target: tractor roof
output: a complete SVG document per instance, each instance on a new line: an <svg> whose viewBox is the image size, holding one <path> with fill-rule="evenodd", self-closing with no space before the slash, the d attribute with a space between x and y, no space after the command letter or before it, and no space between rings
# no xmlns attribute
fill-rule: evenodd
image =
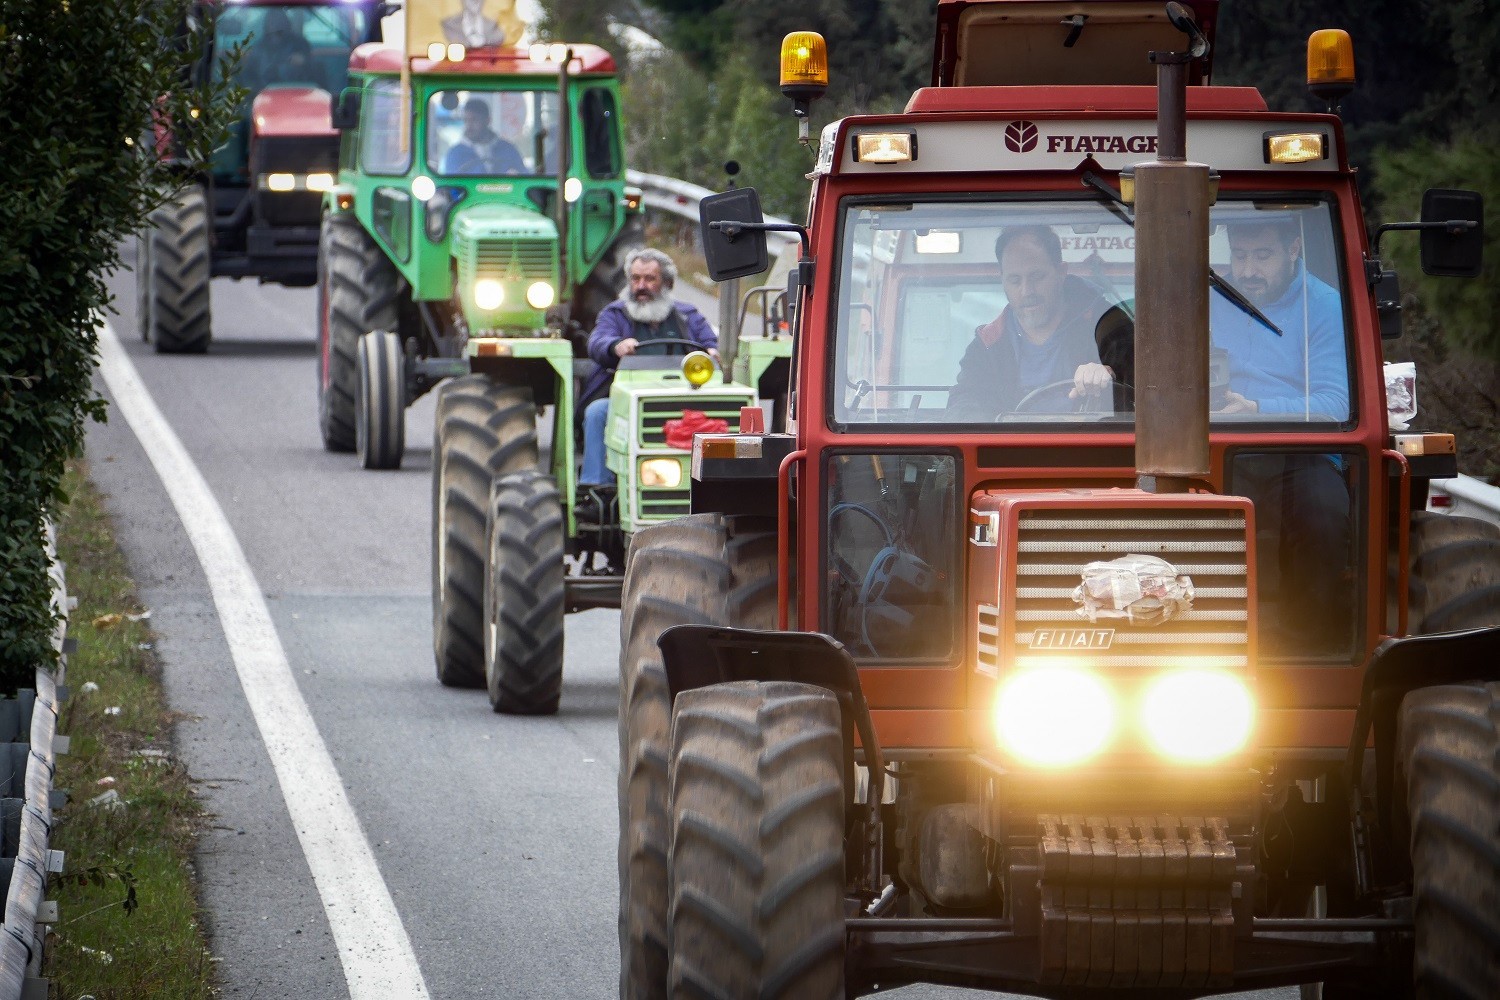
<svg viewBox="0 0 1500 1000"><path fill-rule="evenodd" d="M1158 96L1156 87L1134 85L1107 87L1077 86L1019 86L929 87L916 90L904 110L910 113L1000 112L1006 113L1071 112L1141 112L1155 116ZM1269 108L1259 91L1250 87L1193 87L1188 89L1186 107L1189 112L1224 112L1265 113Z"/></svg>
<svg viewBox="0 0 1500 1000"><path fill-rule="evenodd" d="M1152 50L1179 50L1185 47L1186 37L1168 22L1162 0L938 0L932 84L936 86L1154 85L1156 72L1147 55ZM1219 0L1184 0L1207 39L1212 43ZM1188 83L1195 85L1209 82L1212 51L1207 58L1193 62Z"/></svg>
<svg viewBox="0 0 1500 1000"><path fill-rule="evenodd" d="M513 75L558 76L559 64L551 60L533 61L527 47L468 49L462 62L433 61L423 57L412 58L411 71L413 75ZM400 73L404 50L401 46L379 43L367 43L357 47L350 56L350 70L354 72L379 73ZM601 47L590 44L571 45L574 55L570 70L571 74L614 74L617 68L613 57Z"/></svg>
<svg viewBox="0 0 1500 1000"><path fill-rule="evenodd" d="M200 6L229 8L236 7L266 7L270 6L287 7L335 7L339 8L357 6L370 7L382 1L380 0L198 0Z"/></svg>

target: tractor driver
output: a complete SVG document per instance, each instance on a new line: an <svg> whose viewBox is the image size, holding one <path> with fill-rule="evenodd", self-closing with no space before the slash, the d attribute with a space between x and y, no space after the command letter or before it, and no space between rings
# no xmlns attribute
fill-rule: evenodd
<svg viewBox="0 0 1500 1000"><path fill-rule="evenodd" d="M692 340L718 360L717 337L706 319L694 306L671 297L678 269L670 256L652 248L637 248L627 254L625 268L628 283L618 299L602 309L588 342L588 354L597 364L578 399L583 412L583 454L579 485L579 495L586 498L576 511L581 522L599 523L601 516L597 488L613 485L616 475L606 467L604 437L608 414L608 391L621 358L640 353L668 354L673 345L652 345L650 341L672 338Z"/></svg>
<svg viewBox="0 0 1500 1000"><path fill-rule="evenodd" d="M1298 226L1292 218L1274 217L1226 224L1231 262L1230 282L1281 330L1279 334L1217 293L1211 295L1211 341L1228 353L1230 384L1222 414L1266 414L1272 420L1346 420L1350 414L1341 300L1337 291L1307 271ZM1238 458L1230 488L1253 501L1259 521L1276 534L1276 544L1264 547L1263 558L1278 559L1281 606L1288 610L1280 624L1292 644L1290 650L1336 651L1350 635L1349 582L1343 579L1350 565L1350 498L1338 456L1270 452Z"/></svg>
<svg viewBox="0 0 1500 1000"><path fill-rule="evenodd" d="M448 150L442 160L442 173L450 175L512 175L528 173L523 159L514 145L494 132L491 126L491 111L485 100L479 97L470 97L462 109L463 127L462 139Z"/></svg>
<svg viewBox="0 0 1500 1000"><path fill-rule="evenodd" d="M311 47L301 31L294 26L288 13L280 8L271 8L265 13L258 39L254 39L246 60L244 76L248 85L257 91L269 85L281 83L321 83L314 78Z"/></svg>
<svg viewBox="0 0 1500 1000"><path fill-rule="evenodd" d="M1051 385L1072 381L1068 399L1105 394L1116 380L1116 373L1100 361L1095 335L1096 321L1114 304L1103 290L1066 271L1059 236L1047 225L1006 227L997 238L994 249L1008 303L996 319L978 329L960 363L958 376L949 398L948 416L957 421L987 421L1015 408L1032 393Z"/></svg>

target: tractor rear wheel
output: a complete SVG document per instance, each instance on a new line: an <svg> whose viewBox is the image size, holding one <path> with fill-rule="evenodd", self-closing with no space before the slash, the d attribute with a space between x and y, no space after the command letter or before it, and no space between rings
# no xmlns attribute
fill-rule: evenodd
<svg viewBox="0 0 1500 1000"><path fill-rule="evenodd" d="M827 689L790 682L743 682L683 691L676 700L673 715L671 768L670 949L669 995L674 998L745 997L841 1000L844 996L844 830L843 739L837 697Z"/></svg>
<svg viewBox="0 0 1500 1000"><path fill-rule="evenodd" d="M402 279L388 258L355 218L348 216L325 216L321 228L318 273L319 426L325 449L334 452L352 452L357 446L358 349L361 336L372 330L399 330L398 304Z"/></svg>
<svg viewBox="0 0 1500 1000"><path fill-rule="evenodd" d="M147 248L144 267L137 262L138 299L143 337L160 353L204 353L211 339L210 287L211 273L209 218L203 189L193 186L150 213L143 243Z"/></svg>
<svg viewBox="0 0 1500 1000"><path fill-rule="evenodd" d="M445 685L476 688L485 686L483 602L484 598L487 518L492 483L498 477L537 466L536 413L530 388L496 383L482 375L467 375L440 386L436 409L433 473L432 585L434 648L438 680Z"/></svg>
<svg viewBox="0 0 1500 1000"><path fill-rule="evenodd" d="M374 330L359 338L357 352L356 452L364 469L399 469L403 457L406 402L404 359L399 336L387 330Z"/></svg>
<svg viewBox="0 0 1500 1000"><path fill-rule="evenodd" d="M656 640L666 628L681 624L705 624L766 629L776 626L777 552L774 525L763 519L699 513L643 528L633 536L623 589L621 627L619 839L621 976L620 996L629 1000L652 1000L666 996L668 967L667 935L668 765L671 708L662 656Z"/></svg>
<svg viewBox="0 0 1500 1000"><path fill-rule="evenodd" d="M489 555L484 594L485 631L484 640L485 674L491 704L495 711L510 714L555 714L559 707L564 653L564 530L560 495L553 478L534 469L504 475L495 482L490 508Z"/></svg>
<svg viewBox="0 0 1500 1000"><path fill-rule="evenodd" d="M1500 527L1473 518L1420 512L1412 514L1409 549L1409 629L1414 635L1500 625Z"/></svg>
<svg viewBox="0 0 1500 1000"><path fill-rule="evenodd" d="M1417 998L1480 1000L1500 996L1500 736L1500 683L1471 683L1421 688L1405 696L1398 720L1396 794L1398 815L1408 821L1415 921L1414 975Z"/></svg>

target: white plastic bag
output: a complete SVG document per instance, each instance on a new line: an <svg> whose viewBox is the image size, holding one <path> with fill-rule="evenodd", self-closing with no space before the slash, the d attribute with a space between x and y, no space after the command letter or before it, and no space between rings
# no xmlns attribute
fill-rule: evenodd
<svg viewBox="0 0 1500 1000"><path fill-rule="evenodd" d="M1132 554L1108 561L1090 562L1082 570L1082 581L1074 591L1073 598L1080 606L1078 613L1094 623L1100 618L1124 618L1135 624L1160 624L1192 608L1193 586L1190 577L1179 574L1171 564L1157 557Z"/></svg>
<svg viewBox="0 0 1500 1000"><path fill-rule="evenodd" d="M1405 430L1417 413L1416 396L1416 367L1411 361L1384 364L1384 375L1388 412L1389 428L1394 431Z"/></svg>

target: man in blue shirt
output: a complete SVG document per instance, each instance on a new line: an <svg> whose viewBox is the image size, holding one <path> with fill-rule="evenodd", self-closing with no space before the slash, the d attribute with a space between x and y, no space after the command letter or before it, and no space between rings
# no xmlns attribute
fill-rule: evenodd
<svg viewBox="0 0 1500 1000"><path fill-rule="evenodd" d="M1275 422L1344 422L1350 418L1347 358L1340 293L1306 270L1298 224L1285 216L1232 222L1226 226L1231 256L1229 281L1281 331L1275 332L1217 292L1211 298L1211 342L1229 353L1230 385L1221 414L1259 414ZM1277 599L1267 607L1265 643L1271 655L1347 652L1353 634L1346 576L1352 573L1350 498L1339 456L1271 451L1237 456L1229 488L1253 500L1259 529L1276 539L1260 551L1261 581L1279 580Z"/></svg>
<svg viewBox="0 0 1500 1000"><path fill-rule="evenodd" d="M488 104L482 98L472 97L465 104L463 110L463 139L447 151L442 162L442 172L447 175L514 175L527 173L523 159L514 145L491 130L491 113Z"/></svg>

